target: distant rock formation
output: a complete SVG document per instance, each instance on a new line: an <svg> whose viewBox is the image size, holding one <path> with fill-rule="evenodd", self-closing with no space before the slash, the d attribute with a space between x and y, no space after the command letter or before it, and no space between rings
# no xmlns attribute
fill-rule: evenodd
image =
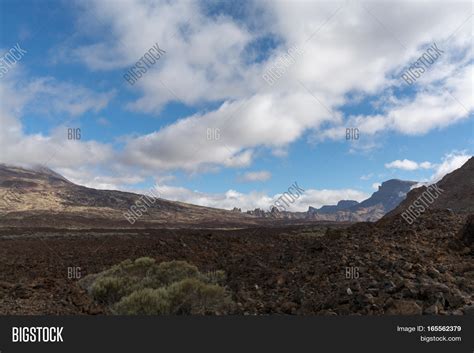
<svg viewBox="0 0 474 353"><path fill-rule="evenodd" d="M384 215L394 209L399 203L405 199L406 195L416 182L412 181L405 181L396 179L392 179L382 183L379 187L377 191L373 193L371 197L359 203L353 200L343 200L338 202L337 205L323 206L318 209L310 206L305 216L309 219L335 221L375 221L379 219Z"/></svg>
<svg viewBox="0 0 474 353"><path fill-rule="evenodd" d="M259 208L255 208L254 210L248 210L246 213L250 215L252 215L258 217L266 217L268 212L265 211Z"/></svg>
<svg viewBox="0 0 474 353"><path fill-rule="evenodd" d="M337 205L323 206L321 208L317 209L313 207L309 206L307 213L310 214L320 213L323 214L336 213L334 212L345 210L350 208L359 204L357 201L351 200L342 200L337 203Z"/></svg>
<svg viewBox="0 0 474 353"><path fill-rule="evenodd" d="M397 179L390 179L390 180L383 182L377 191L368 199L361 202L357 207L364 208L371 207L379 204L383 206L385 213L389 212L399 205L401 201L405 199L407 194L413 186L417 184L417 182L411 181L405 181Z"/></svg>

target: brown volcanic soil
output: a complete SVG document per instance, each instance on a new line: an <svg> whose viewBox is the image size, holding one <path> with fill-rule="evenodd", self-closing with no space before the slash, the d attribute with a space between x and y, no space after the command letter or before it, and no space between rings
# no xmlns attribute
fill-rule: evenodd
<svg viewBox="0 0 474 353"><path fill-rule="evenodd" d="M456 314L473 312L474 274L473 251L460 240L466 216L437 211L424 214L411 226L396 218L388 224L359 223L349 227L339 225L337 230L324 225L288 226L277 228L260 228L225 230L193 230L187 229L165 230L153 229L131 230L110 230L4 229L0 231L0 314L104 314L104 308L94 304L73 279L67 277L67 266L80 266L84 275L101 271L125 259L149 256L161 261L183 259L195 264L203 271L222 269L228 274L227 284L237 304L235 314L298 314L302 315L391 314L439 313ZM359 267L360 278L346 279L346 267Z"/></svg>

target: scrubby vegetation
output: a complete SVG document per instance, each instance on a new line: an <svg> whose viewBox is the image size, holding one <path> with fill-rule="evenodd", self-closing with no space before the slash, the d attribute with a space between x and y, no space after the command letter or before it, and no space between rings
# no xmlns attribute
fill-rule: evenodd
<svg viewBox="0 0 474 353"><path fill-rule="evenodd" d="M202 274L197 267L184 261L176 261L157 263L152 258L144 257L134 261L126 260L103 272L85 277L80 283L96 301L108 306L112 313L122 315L162 315L166 314L177 315L195 315L224 314L229 312L232 308L232 301L227 291L222 285L225 279L225 273L221 271L212 271Z"/></svg>

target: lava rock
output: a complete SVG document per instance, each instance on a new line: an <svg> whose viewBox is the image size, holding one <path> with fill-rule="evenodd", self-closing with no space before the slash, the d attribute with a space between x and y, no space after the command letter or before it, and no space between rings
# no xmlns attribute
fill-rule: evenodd
<svg viewBox="0 0 474 353"><path fill-rule="evenodd" d="M421 315L422 313L422 308L413 300L394 300L393 302L387 310L386 313L390 315Z"/></svg>

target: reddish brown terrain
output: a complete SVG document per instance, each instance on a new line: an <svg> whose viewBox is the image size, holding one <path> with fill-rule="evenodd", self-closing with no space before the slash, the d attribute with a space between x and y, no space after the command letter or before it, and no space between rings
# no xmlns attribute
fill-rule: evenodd
<svg viewBox="0 0 474 353"><path fill-rule="evenodd" d="M472 197L472 172L473 158L465 166L445 177L441 184L446 193L443 203L436 204L409 225L395 212L374 223L321 223L291 224L291 222L271 225L246 216L255 224L244 222L223 228L204 229L203 225L194 227L170 224L172 229L157 227L119 229L115 227L96 227L96 223L91 223L92 229L61 228L62 220L58 215L43 213L41 222L59 226L46 228L19 222L22 213L17 211L10 217L5 212L0 235L0 314L102 314L106 309L93 301L79 286L76 279L68 279L68 267L81 267L81 276L101 271L123 260L149 256L159 261L172 260L185 260L196 265L201 271L224 270L227 275L226 283L236 304L234 314L297 314L301 315L396 314L474 314L474 282ZM458 183L469 189L461 193L457 192ZM420 192L415 189L408 194L408 200L413 199L413 194ZM457 195L457 202L451 201L449 195ZM34 211L28 210L28 217L33 216ZM445 204L461 206L446 208ZM70 224L72 217L64 222ZM24 197L29 197L25 190Z"/></svg>

